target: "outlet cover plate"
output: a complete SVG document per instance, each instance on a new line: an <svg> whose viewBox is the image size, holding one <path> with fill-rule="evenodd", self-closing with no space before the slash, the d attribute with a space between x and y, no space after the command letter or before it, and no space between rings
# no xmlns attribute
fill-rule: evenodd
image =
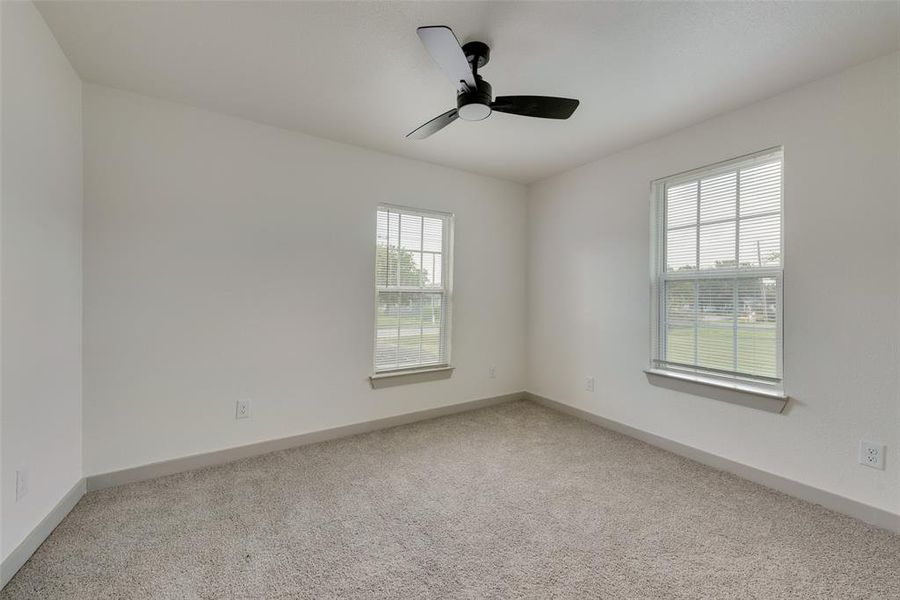
<svg viewBox="0 0 900 600"><path fill-rule="evenodd" d="M881 444L865 441L861 441L859 452L859 464L873 468L883 470L884 468L885 446Z"/></svg>
<svg viewBox="0 0 900 600"><path fill-rule="evenodd" d="M246 419L250 417L250 400L245 399L236 401L235 419Z"/></svg>
<svg viewBox="0 0 900 600"><path fill-rule="evenodd" d="M28 492L28 484L27 471L21 470L16 470L16 479L15 498L17 502L26 496Z"/></svg>

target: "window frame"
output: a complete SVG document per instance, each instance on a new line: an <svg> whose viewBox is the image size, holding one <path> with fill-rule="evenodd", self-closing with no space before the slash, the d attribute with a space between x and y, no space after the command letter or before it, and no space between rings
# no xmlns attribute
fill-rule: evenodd
<svg viewBox="0 0 900 600"><path fill-rule="evenodd" d="M453 265L455 214L451 212L419 208L389 203L379 203L376 208L375 241L375 259L373 263L374 297L373 308L374 312L372 358L372 380L381 378L453 370L451 365ZM437 363L421 363L414 366L407 366L380 370L377 363L379 296L380 292L396 292L426 294L440 293L442 297L441 306L443 330L441 342L444 360ZM379 286L377 267L378 245L378 212L386 211L401 215L405 214L442 220L441 257L441 286L428 288L417 286Z"/></svg>
<svg viewBox="0 0 900 600"><path fill-rule="evenodd" d="M650 365L646 373L688 380L697 383L758 393L769 396L784 397L784 271L786 262L784 238L784 190L785 172L784 151L782 145L767 149L657 179L651 182L650 241L650 276L651 298L650 343ZM736 213L734 218L722 218L721 222L734 222L736 229L736 266L732 269L703 271L698 263L696 270L667 272L666 265L667 228L666 223L666 192L669 188L770 162L775 156L781 160L781 172L778 214L780 218L779 229L780 265L740 268L738 250L740 246L740 220L777 214L773 211L740 217L740 185L736 190ZM775 342L776 346L775 367L777 376L771 377L665 361L667 323L664 317L666 283L672 281L689 281L734 279L736 283L742 279L756 279L771 276L776 282ZM699 235L700 219L696 223ZM700 211L700 199L698 195L697 204Z"/></svg>

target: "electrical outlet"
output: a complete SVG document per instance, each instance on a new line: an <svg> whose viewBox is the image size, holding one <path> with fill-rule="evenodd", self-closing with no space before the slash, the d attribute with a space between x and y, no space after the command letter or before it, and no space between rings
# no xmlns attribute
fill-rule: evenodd
<svg viewBox="0 0 900 600"><path fill-rule="evenodd" d="M250 400L246 399L236 401L236 406L235 419L246 419L250 417Z"/></svg>
<svg viewBox="0 0 900 600"><path fill-rule="evenodd" d="M585 390L589 392L593 392L594 390L594 377L587 377L585 381Z"/></svg>
<svg viewBox="0 0 900 600"><path fill-rule="evenodd" d="M496 367L492 366L489 369L489 378L493 379L496 378Z"/></svg>
<svg viewBox="0 0 900 600"><path fill-rule="evenodd" d="M16 479L15 498L17 502L26 496L28 492L28 482L27 471L21 470L16 470Z"/></svg>
<svg viewBox="0 0 900 600"><path fill-rule="evenodd" d="M884 462L885 446L865 441L860 441L859 463L876 469L884 470Z"/></svg>

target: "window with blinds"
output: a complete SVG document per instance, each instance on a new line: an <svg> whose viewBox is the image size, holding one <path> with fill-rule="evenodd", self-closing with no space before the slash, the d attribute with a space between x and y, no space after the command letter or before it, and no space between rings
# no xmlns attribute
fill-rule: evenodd
<svg viewBox="0 0 900 600"><path fill-rule="evenodd" d="M451 214L384 205L377 209L376 245L376 313L374 367L376 374L448 365L450 352L449 334L451 293L452 237L453 218Z"/></svg>
<svg viewBox="0 0 900 600"><path fill-rule="evenodd" d="M654 182L655 225L654 242L652 367L695 374L721 379L736 380L780 388L782 376L782 284L783 260L782 209L782 150L777 148Z"/></svg>

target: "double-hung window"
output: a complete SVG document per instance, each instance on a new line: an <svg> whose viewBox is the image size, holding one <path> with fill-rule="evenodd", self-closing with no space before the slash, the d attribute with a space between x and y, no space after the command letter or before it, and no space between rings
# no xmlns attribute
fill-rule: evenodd
<svg viewBox="0 0 900 600"><path fill-rule="evenodd" d="M450 318L452 267L452 236L453 218L451 214L381 204L377 209L376 254L376 313L374 367L376 374L449 366L450 356Z"/></svg>
<svg viewBox="0 0 900 600"><path fill-rule="evenodd" d="M653 183L654 213L652 293L653 319L651 350L652 368L692 377L782 390L782 278L783 272L782 195L783 185L782 150L777 148L659 180Z"/></svg>

